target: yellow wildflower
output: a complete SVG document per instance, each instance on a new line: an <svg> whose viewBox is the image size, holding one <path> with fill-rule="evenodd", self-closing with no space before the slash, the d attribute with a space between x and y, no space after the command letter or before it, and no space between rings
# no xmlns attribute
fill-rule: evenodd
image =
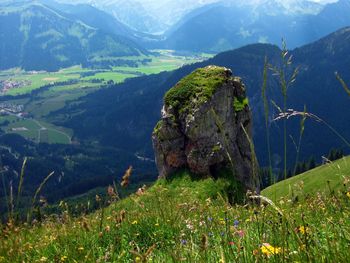
<svg viewBox="0 0 350 263"><path fill-rule="evenodd" d="M61 258L61 262L65 262L68 258L67 256L62 256Z"/></svg>
<svg viewBox="0 0 350 263"><path fill-rule="evenodd" d="M130 224L135 225L139 222L136 220L135 220Z"/></svg>
<svg viewBox="0 0 350 263"><path fill-rule="evenodd" d="M43 256L42 258L41 256L40 262L47 262L48 258L47 258ZM1 263L1 259L0 257L0 261Z"/></svg>
<svg viewBox="0 0 350 263"><path fill-rule="evenodd" d="M83 251L84 249L84 247L80 247L79 246L78 251Z"/></svg>
<svg viewBox="0 0 350 263"><path fill-rule="evenodd" d="M263 243L263 244L260 249L263 254L268 256L269 258L269 256L281 253L282 249L283 248L277 247L275 247L271 245L268 243Z"/></svg>
<svg viewBox="0 0 350 263"><path fill-rule="evenodd" d="M347 197L350 198L350 192L349 190L346 194Z"/></svg>
<svg viewBox="0 0 350 263"><path fill-rule="evenodd" d="M311 232L310 231L308 227L300 226L301 227L297 227L299 228L297 229L299 233L304 234Z"/></svg>
<svg viewBox="0 0 350 263"><path fill-rule="evenodd" d="M155 226L158 227L159 225L159 223L156 223Z"/></svg>
<svg viewBox="0 0 350 263"><path fill-rule="evenodd" d="M141 259L138 255L135 259L135 262L141 262Z"/></svg>

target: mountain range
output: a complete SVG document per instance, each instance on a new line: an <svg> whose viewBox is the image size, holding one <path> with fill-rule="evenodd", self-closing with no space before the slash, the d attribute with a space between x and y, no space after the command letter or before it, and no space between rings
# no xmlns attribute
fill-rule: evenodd
<svg viewBox="0 0 350 263"><path fill-rule="evenodd" d="M63 67L75 65L91 66L104 60L108 60L108 64L116 63L121 57L130 56L141 56L149 53L132 40L133 33L125 26L119 23L112 17L90 6L62 6L48 2L44 4L37 1L20 1L18 2L5 2L0 5L0 54L1 58L0 69L5 69L15 67L21 67L26 70L48 70L53 71Z"/></svg>
<svg viewBox="0 0 350 263"><path fill-rule="evenodd" d="M158 34L163 32L181 19L183 15L187 14L190 11L200 7L214 2L218 2L218 0L179 0L175 1L171 0L164 0L162 1L154 0L82 0L77 0L76 3L83 3L92 5L114 16L123 23L136 30L146 33ZM71 1L63 0L59 0L59 2L71 4Z"/></svg>
<svg viewBox="0 0 350 263"><path fill-rule="evenodd" d="M258 5L253 5L250 3L219 3L196 10L184 17L178 24L173 26L166 34L163 42L154 43L156 46L178 50L216 52L227 50L249 44L256 43L269 43L279 45L282 38L286 39L289 47L294 48L309 43L318 39L345 26L350 26L350 0L340 0L340 1L323 6L316 3L305 1L298 1L291 6L279 1L264 1Z"/></svg>

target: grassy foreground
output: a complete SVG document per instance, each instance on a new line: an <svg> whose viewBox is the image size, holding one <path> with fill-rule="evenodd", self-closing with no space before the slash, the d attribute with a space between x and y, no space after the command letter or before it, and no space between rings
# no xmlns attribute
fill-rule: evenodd
<svg viewBox="0 0 350 263"><path fill-rule="evenodd" d="M302 201L292 200L285 198L274 204L268 200L262 200L260 205L249 202L244 205L229 205L223 191L228 185L228 181L224 179L214 180L209 178L201 181L193 180L185 173L170 181L161 180L149 189L141 189L130 197L116 202L117 197L112 187L108 188L109 200L103 200L97 196L98 202L110 202L109 206L89 215L74 218L70 215L74 209L63 202L60 205L62 212L58 215L45 217L40 221L35 221L33 226L9 224L1 226L0 239L0 262L347 262L350 257L350 208L349 175L342 180L343 186L333 193L317 193Z"/></svg>

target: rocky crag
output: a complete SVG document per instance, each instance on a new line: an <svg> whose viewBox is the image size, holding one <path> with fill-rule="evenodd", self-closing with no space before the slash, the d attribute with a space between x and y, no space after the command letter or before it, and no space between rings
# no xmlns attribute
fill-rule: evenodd
<svg viewBox="0 0 350 263"><path fill-rule="evenodd" d="M184 168L188 169L193 173L204 177L209 176L217 178L223 170L230 171L231 176L246 189L256 190L255 178L257 167L254 151L251 141L252 120L247 98L246 98L244 85L240 78L232 76L231 70L222 67L210 66L196 70L184 78L165 94L164 101L164 106L162 110L162 118L155 127L152 137L156 161L160 177L166 177L170 174Z"/></svg>

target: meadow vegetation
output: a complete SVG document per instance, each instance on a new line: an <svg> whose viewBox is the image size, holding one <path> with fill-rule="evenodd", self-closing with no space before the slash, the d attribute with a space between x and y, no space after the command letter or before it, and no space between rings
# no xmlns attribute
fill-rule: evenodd
<svg viewBox="0 0 350 263"><path fill-rule="evenodd" d="M148 189L143 187L126 199L118 200L118 195L112 186L108 188L106 197L96 196L101 209L92 214L87 214L77 217L71 216L74 208L61 201L59 214L48 216L35 214L36 219L29 224L20 224L10 221L1 226L0 251L0 262L346 262L349 257L350 224L347 219L350 215L350 177L344 175L341 181L342 187L331 189L319 189L318 194L312 194L300 201L286 197L274 203L268 199L259 197L259 201L253 196L246 195L246 205L233 205L228 202L224 189L227 182L223 179L216 180L209 178L202 180L195 180L187 173L183 173L170 180L162 179ZM318 176L317 169L306 176ZM110 205L104 208L105 203ZM343 165L339 163L330 165Z"/></svg>

